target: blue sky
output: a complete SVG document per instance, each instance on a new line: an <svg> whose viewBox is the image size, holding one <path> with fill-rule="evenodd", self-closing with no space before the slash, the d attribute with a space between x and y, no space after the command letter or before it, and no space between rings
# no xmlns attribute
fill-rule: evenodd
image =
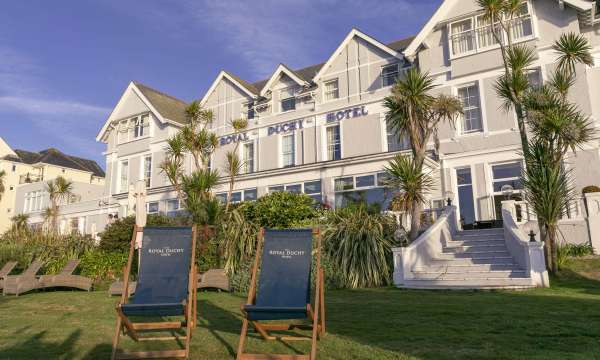
<svg viewBox="0 0 600 360"><path fill-rule="evenodd" d="M268 77L280 62L298 68L326 61L353 26L384 42L390 42L416 33L439 4L441 0L258 0L254 1L200 0L55 0L4 1L0 15L0 135L14 148L37 151L53 146L67 153L94 159L104 166L104 144L95 142L95 137L130 80L136 80L187 101L201 97L221 69L225 69L251 82Z"/></svg>

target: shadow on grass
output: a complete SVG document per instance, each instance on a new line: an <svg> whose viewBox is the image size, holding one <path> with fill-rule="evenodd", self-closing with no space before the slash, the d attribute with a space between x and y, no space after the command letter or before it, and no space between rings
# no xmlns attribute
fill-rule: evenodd
<svg viewBox="0 0 600 360"><path fill-rule="evenodd" d="M58 342L47 340L45 339L47 331L40 331L24 341L2 349L2 358L13 359L33 359L40 358L40 354L44 354L42 358L51 359L72 359L75 355L74 346L81 336L81 330L78 329L70 333L64 341ZM15 332L15 335L22 333L25 329L20 329Z"/></svg>
<svg viewBox="0 0 600 360"><path fill-rule="evenodd" d="M568 268L560 270L558 275L550 277L552 288L559 289L569 289L576 292L594 295L600 295L600 281L583 276L577 272Z"/></svg>

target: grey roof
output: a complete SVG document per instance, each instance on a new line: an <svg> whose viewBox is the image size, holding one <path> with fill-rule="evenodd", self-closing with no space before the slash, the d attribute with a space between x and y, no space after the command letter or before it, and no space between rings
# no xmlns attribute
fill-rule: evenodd
<svg viewBox="0 0 600 360"><path fill-rule="evenodd" d="M91 172L94 176L102 177L106 176L104 170L100 167L96 161L68 155L54 148L50 148L39 152L34 152L23 150L14 150L17 156L12 155L8 155L3 158L7 160L29 164L44 163L62 167Z"/></svg>
<svg viewBox="0 0 600 360"><path fill-rule="evenodd" d="M308 82L312 82L312 80L315 76L325 64L325 62L321 63L302 68L297 70L293 70L286 66L286 67L292 71L298 76L304 80ZM415 36L411 36L403 39L397 40L385 45L398 52L402 52L411 43ZM260 92L267 83L269 79L265 79L250 84Z"/></svg>
<svg viewBox="0 0 600 360"><path fill-rule="evenodd" d="M187 123L187 119L185 110L188 105L186 102L142 84L138 82L133 82L136 86L151 103L154 107L163 117L183 124Z"/></svg>

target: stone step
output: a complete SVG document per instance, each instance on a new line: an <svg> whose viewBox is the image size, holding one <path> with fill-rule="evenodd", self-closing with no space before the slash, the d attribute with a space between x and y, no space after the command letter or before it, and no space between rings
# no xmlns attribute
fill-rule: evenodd
<svg viewBox="0 0 600 360"><path fill-rule="evenodd" d="M433 266L450 266L473 265L514 265L515 263L512 256L503 256L501 257L477 258L459 258L453 257L445 258L435 258L431 260Z"/></svg>
<svg viewBox="0 0 600 360"><path fill-rule="evenodd" d="M455 240L457 241L452 240L448 241L447 244L449 246L466 246L487 245L505 245L505 240L503 239L494 239L490 240L486 239L478 239L476 240Z"/></svg>
<svg viewBox="0 0 600 360"><path fill-rule="evenodd" d="M437 255L437 259L455 259L459 258L482 259L492 259L499 258L510 257L510 255L506 249L496 250L474 251L458 253L447 253L445 252Z"/></svg>
<svg viewBox="0 0 600 360"><path fill-rule="evenodd" d="M486 243L481 244L473 245L454 245L445 247L443 251L445 253L468 253L490 251L496 251L500 250L505 251L507 250L505 243L499 244L494 243L490 244Z"/></svg>
<svg viewBox="0 0 600 360"><path fill-rule="evenodd" d="M468 273L472 272L493 271L522 271L518 264L512 263L507 263L505 264L468 264L458 265L460 264L452 265L435 265L420 267L416 267L411 271L416 272L457 272Z"/></svg>
<svg viewBox="0 0 600 360"><path fill-rule="evenodd" d="M480 279L474 278L476 279L423 279L405 280L403 285L397 285L402 288L423 289L504 289L521 289L534 287L532 280L529 278L494 278Z"/></svg>
<svg viewBox="0 0 600 360"><path fill-rule="evenodd" d="M465 281L473 279L493 279L526 278L526 273L522 270L511 270L499 271L493 270L495 271L466 272L445 272L423 271L414 272L415 278L429 280L435 279L444 280L465 280Z"/></svg>
<svg viewBox="0 0 600 360"><path fill-rule="evenodd" d="M504 240L504 234L495 234L493 235L455 235L453 236L453 240L457 241L458 240L466 240L470 241L477 240Z"/></svg>

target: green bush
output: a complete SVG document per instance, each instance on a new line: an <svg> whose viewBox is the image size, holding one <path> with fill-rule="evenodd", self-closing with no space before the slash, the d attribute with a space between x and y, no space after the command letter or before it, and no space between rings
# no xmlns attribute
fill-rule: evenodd
<svg viewBox="0 0 600 360"><path fill-rule="evenodd" d="M557 257L558 259L558 265L559 269L563 267L566 263L567 259L570 257L582 257L590 255L593 255L593 247L589 244L565 244L558 246L557 252L558 251Z"/></svg>
<svg viewBox="0 0 600 360"><path fill-rule="evenodd" d="M118 220L106 227L104 231L100 235L100 239L99 248L104 251L110 252L117 251L123 251L128 252L133 230L133 227L135 223L135 216L129 216ZM175 217L173 218L162 215L149 215L147 219L147 226L190 226L190 220L186 217Z"/></svg>
<svg viewBox="0 0 600 360"><path fill-rule="evenodd" d="M297 194L286 192L274 192L260 198L254 202L247 202L240 205L240 209L244 214L245 219L261 227L286 229L291 227L295 224L306 220L316 218L318 212L315 208L315 200L304 194Z"/></svg>
<svg viewBox="0 0 600 360"><path fill-rule="evenodd" d="M93 250L85 253L80 257L81 263L80 262L81 275L92 278L94 282L107 281L111 281L121 279L123 275L123 268L127 265L128 253L126 252L108 252L100 250Z"/></svg>
<svg viewBox="0 0 600 360"><path fill-rule="evenodd" d="M326 262L330 272L340 287L352 288L385 286L390 283L393 270L392 255L392 247L397 245L393 235L397 225L393 217L381 214L371 213L363 205L335 210L329 214L323 232L324 249L327 256Z"/></svg>

